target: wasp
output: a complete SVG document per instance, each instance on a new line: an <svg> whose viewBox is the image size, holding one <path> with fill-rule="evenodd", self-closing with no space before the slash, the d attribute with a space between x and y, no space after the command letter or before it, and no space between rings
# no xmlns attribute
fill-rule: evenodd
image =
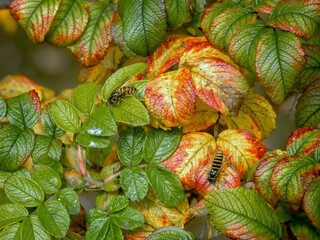
<svg viewBox="0 0 320 240"><path fill-rule="evenodd" d="M215 181L218 177L219 176L223 161L224 157L223 153L219 148L215 154L212 164L212 167L210 171L209 170L209 174L208 181L211 182L215 182Z"/></svg>
<svg viewBox="0 0 320 240"><path fill-rule="evenodd" d="M130 96L136 93L138 90L137 88L129 86L123 86L113 91L111 95L108 100L109 103L113 104L117 104L121 102L125 96Z"/></svg>
<svg viewBox="0 0 320 240"><path fill-rule="evenodd" d="M130 86L123 86L130 78L131 77L127 77L121 84L121 85L112 92L108 100L108 103L113 104L117 104L121 102L125 96L130 96L136 93L138 90L137 88Z"/></svg>

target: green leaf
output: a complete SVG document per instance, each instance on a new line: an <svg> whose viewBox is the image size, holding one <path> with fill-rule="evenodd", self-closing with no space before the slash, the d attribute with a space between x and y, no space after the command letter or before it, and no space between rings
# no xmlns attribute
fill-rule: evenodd
<svg viewBox="0 0 320 240"><path fill-rule="evenodd" d="M65 100L59 99L58 99L50 106L51 115L56 124L62 129L73 133L79 132L80 128L81 125L79 116L77 110L72 104Z"/></svg>
<svg viewBox="0 0 320 240"><path fill-rule="evenodd" d="M92 222L87 230L85 237L85 240L96 240L107 239L106 237L110 228L110 219L108 218L101 218L97 219Z"/></svg>
<svg viewBox="0 0 320 240"><path fill-rule="evenodd" d="M226 9L229 9L235 6L237 4L233 1L223 1L225 2L220 2L212 4L211 6L206 9L202 17L201 23L201 27L207 38L208 38L209 40L213 30L211 27L213 21L220 13Z"/></svg>
<svg viewBox="0 0 320 240"><path fill-rule="evenodd" d="M123 240L124 238L124 236L123 236L121 228L119 227L111 221L110 222L110 224L109 229L107 235L105 239L119 240ZM109 220L111 219L107 219Z"/></svg>
<svg viewBox="0 0 320 240"><path fill-rule="evenodd" d="M124 209L125 208L129 205L129 201L126 197L117 195L113 198L112 199L109 204L108 207L108 211L111 213L115 213L119 211Z"/></svg>
<svg viewBox="0 0 320 240"><path fill-rule="evenodd" d="M137 90L137 92L133 95L140 101L144 101L144 93L147 85L150 80L140 80L138 81L133 83L132 86L136 88Z"/></svg>
<svg viewBox="0 0 320 240"><path fill-rule="evenodd" d="M144 140L145 140L145 135L146 135L143 129L141 128L128 128L120 134L120 137L117 146L117 150L119 158L122 163L127 166L133 166L138 165L141 161L143 152L142 152Z"/></svg>
<svg viewBox="0 0 320 240"><path fill-rule="evenodd" d="M65 236L68 230L70 222L70 219L67 211L63 204L56 200L50 200L39 206L37 210L39 219L42 225L48 233L52 236L57 238L61 238Z"/></svg>
<svg viewBox="0 0 320 240"><path fill-rule="evenodd" d="M255 64L257 77L259 82L266 91L267 94L275 104L279 104L284 100L293 87L297 78L302 71L306 61L305 56L298 37L289 32L274 30L270 28L266 28L259 36L259 41L258 39L255 60Z"/></svg>
<svg viewBox="0 0 320 240"><path fill-rule="evenodd" d="M110 109L104 105L99 107L86 119L86 120L83 124L82 129L80 130L85 131L89 134L97 136L112 136L116 134L117 132L117 125L111 113Z"/></svg>
<svg viewBox="0 0 320 240"><path fill-rule="evenodd" d="M249 9L243 8L237 5L236 7L224 9L221 13L214 18L210 28L211 31L209 35L209 41L214 45L218 47L222 50L226 50L229 43L231 39L237 30L237 29L250 23L255 21L257 15L252 13Z"/></svg>
<svg viewBox="0 0 320 240"><path fill-rule="evenodd" d="M320 89L320 80L313 82L304 92L302 96L298 99L298 102L296 106L295 121L297 127L310 126L316 126L314 127L320 126L320 97L319 93Z"/></svg>
<svg viewBox="0 0 320 240"><path fill-rule="evenodd" d="M273 191L279 199L294 205L300 205L308 183L315 177L312 171L319 163L311 157L307 156L301 156L295 155L284 158L277 163L273 169L273 173L270 182Z"/></svg>
<svg viewBox="0 0 320 240"><path fill-rule="evenodd" d="M303 49L307 57L307 62L305 67L300 75L298 79L298 87L301 89L306 89L312 82L316 81L320 82L320 57L319 53L320 51L320 46L303 46Z"/></svg>
<svg viewBox="0 0 320 240"><path fill-rule="evenodd" d="M35 134L33 130L31 129L22 130L16 126L9 124L4 128L0 130L0 170L5 171L13 171L17 169L27 160L31 153L34 144Z"/></svg>
<svg viewBox="0 0 320 240"><path fill-rule="evenodd" d="M308 239L313 240L320 239L320 234L318 229L317 229L304 219L295 218L294 220L289 223L290 228L296 239Z"/></svg>
<svg viewBox="0 0 320 240"><path fill-rule="evenodd" d="M86 115L90 115L93 111L96 97L97 96L98 88L97 84L93 82L87 82L89 83L84 83L76 87L72 95L72 104L81 112Z"/></svg>
<svg viewBox="0 0 320 240"><path fill-rule="evenodd" d="M20 205L16 204L4 204L0 205L1 218L0 219L0 229L2 229L12 224L20 221L27 217L29 214L27 210L27 209Z"/></svg>
<svg viewBox="0 0 320 240"><path fill-rule="evenodd" d="M285 156L270 156L259 163L259 165L256 170L254 174L254 178L255 190L263 197L265 201L271 205L271 206L276 207L278 203L278 200L276 196L273 192L270 184L270 180L272 173L273 167Z"/></svg>
<svg viewBox="0 0 320 240"><path fill-rule="evenodd" d="M304 128L299 128L292 132L288 138L287 147L286 146L287 153L290 157L290 155L301 154L306 155L313 151L317 145L318 140L320 135L320 129L311 127L306 127Z"/></svg>
<svg viewBox="0 0 320 240"><path fill-rule="evenodd" d="M53 138L49 136L37 135L35 140L35 144L33 149L32 152L32 157L33 163L37 163L39 161L44 158L49 158L56 161L59 161L61 156L62 148L62 144L61 140L57 139L53 139Z"/></svg>
<svg viewBox="0 0 320 240"><path fill-rule="evenodd" d="M88 3L90 13L89 14L89 19L84 32L75 44L70 47L71 51L75 54L80 63L85 67L93 66L99 63L105 56L109 48L109 45L112 39L111 34L111 20L114 13L114 6L108 1L99 1L95 2Z"/></svg>
<svg viewBox="0 0 320 240"><path fill-rule="evenodd" d="M6 172L0 171L0 188L1 190L4 186L4 184L5 180L11 176L11 173L10 172Z"/></svg>
<svg viewBox="0 0 320 240"><path fill-rule="evenodd" d="M15 175L17 176L12 176L8 178L5 182L4 189L6 196L13 202L21 205L27 207L33 207L38 206L43 202L45 197L42 189L38 184L38 183L31 179L25 177L19 176Z"/></svg>
<svg viewBox="0 0 320 240"><path fill-rule="evenodd" d="M53 170L49 167L41 165L36 165L32 170L32 179L38 183L42 189L46 194L51 194L55 193L60 189L62 184L60 176Z"/></svg>
<svg viewBox="0 0 320 240"><path fill-rule="evenodd" d="M69 188L65 188L56 193L55 198L58 201L63 204L63 205L67 210L69 214L69 215L74 216L78 215L80 211L80 201L78 195L73 189Z"/></svg>
<svg viewBox="0 0 320 240"><path fill-rule="evenodd" d="M111 143L112 145L110 138L106 137L102 137L91 135L85 132L84 132L77 135L76 140L79 144L85 147L96 148L106 148L110 146Z"/></svg>
<svg viewBox="0 0 320 240"><path fill-rule="evenodd" d="M302 206L309 219L316 228L320 229L320 214L319 216L320 208L320 198L319 200L320 192L320 177L317 177L317 178L313 180L306 191L304 195L303 202Z"/></svg>
<svg viewBox="0 0 320 240"><path fill-rule="evenodd" d="M150 164L146 169L147 176L149 181L151 185L154 190L157 197L165 206L170 207L174 207L183 202L185 197L184 196L184 189L180 180L178 176L173 172L164 166L156 164Z"/></svg>
<svg viewBox="0 0 320 240"><path fill-rule="evenodd" d="M289 31L301 37L310 38L313 34L317 28L320 21L320 13L319 15L320 8L320 4L315 1L304 2L298 1L293 1L289 2L279 2L270 14L268 23L270 26L278 28L284 31Z"/></svg>
<svg viewBox="0 0 320 240"><path fill-rule="evenodd" d="M148 240L161 240L165 239L176 240L192 240L194 239L191 233L188 232L178 227L174 226L168 226L170 227L165 227L161 228L154 232L145 239Z"/></svg>
<svg viewBox="0 0 320 240"><path fill-rule="evenodd" d="M138 227L142 226L144 223L144 217L140 211L134 208L130 207L127 207L117 212L113 214L112 214L110 218L113 223L122 229L131 230Z"/></svg>
<svg viewBox="0 0 320 240"><path fill-rule="evenodd" d="M88 8L83 0L61 0L60 5L57 12L54 17L52 25L50 28L50 30L46 36L46 40L52 44L61 47L66 47L74 42L80 37L84 30L88 21L89 13Z"/></svg>
<svg viewBox="0 0 320 240"><path fill-rule="evenodd" d="M40 114L40 100L38 95L36 91L34 90L33 90L26 93L10 98L7 100L8 108L6 117L10 123L20 127L22 129L31 128L35 125L39 118Z"/></svg>
<svg viewBox="0 0 320 240"><path fill-rule="evenodd" d="M232 37L228 46L228 50L229 54L233 61L234 61L243 67L255 73L255 65L254 59L256 51L257 43L260 34L263 33L263 29L267 26L261 21L256 21L240 27Z"/></svg>
<svg viewBox="0 0 320 240"><path fill-rule="evenodd" d="M142 56L146 56L152 54L160 43L162 42L166 34L166 28L167 28L165 7L163 1L151 0L123 0L119 2L118 8L119 14L122 20L123 26L123 30L124 38L130 50L137 54Z"/></svg>
<svg viewBox="0 0 320 240"><path fill-rule="evenodd" d="M65 134L65 131L58 127L55 123L48 108L45 108L41 116L41 125L45 133L46 133L50 136L54 137L55 138L59 137Z"/></svg>
<svg viewBox="0 0 320 240"><path fill-rule="evenodd" d="M182 136L182 132L178 129L174 129L169 131L165 131L161 129L155 129L153 128L148 131L146 139L144 143L143 150L143 158L147 163L152 162L159 163L167 159L176 149L180 142Z"/></svg>
<svg viewBox="0 0 320 240"><path fill-rule="evenodd" d="M10 225L3 229L0 233L0 239L3 240L10 240L14 239L15 240L19 239L19 231L21 224L22 223L18 223Z"/></svg>
<svg viewBox="0 0 320 240"><path fill-rule="evenodd" d="M136 75L147 69L148 65L149 64L143 63L136 63L125 67L121 68L111 75L106 81L103 86L101 91L102 97L102 99L106 102L107 102L112 93L127 79Z"/></svg>
<svg viewBox="0 0 320 240"><path fill-rule="evenodd" d="M149 183L145 173L140 167L136 166L137 167L127 167L122 170L120 176L120 183L124 191L126 197L130 199L132 202L136 201L140 201L144 199L146 197L148 190Z"/></svg>
<svg viewBox="0 0 320 240"><path fill-rule="evenodd" d="M4 118L6 116L7 110L7 106L6 102L2 96L0 94L0 120Z"/></svg>
<svg viewBox="0 0 320 240"><path fill-rule="evenodd" d="M93 208L86 212L86 222L89 226L90 225L97 219L101 219L100 218L106 219L108 217L108 213L104 210L99 209L95 208Z"/></svg>
<svg viewBox="0 0 320 240"><path fill-rule="evenodd" d="M164 4L166 9L167 21L169 27L173 28L177 28L181 26L184 22L186 19L188 15L188 11L189 5L187 1L185 0L173 0L175 1L169 0L164 0Z"/></svg>
<svg viewBox="0 0 320 240"><path fill-rule="evenodd" d="M55 15L58 9L61 0L54 1L50 0L38 0L24 1L14 0L10 5L10 12L12 16L16 19L26 32L28 36L32 41L37 42L43 42L46 34L47 34L52 24Z"/></svg>
<svg viewBox="0 0 320 240"><path fill-rule="evenodd" d="M122 101L117 105L113 105L111 106L114 117L117 122L125 123L130 125L133 126L140 126L147 125L150 121L149 115L147 110L143 104L133 96L128 96Z"/></svg>
<svg viewBox="0 0 320 240"><path fill-rule="evenodd" d="M239 238L239 236L250 236L250 238L261 239L281 239L282 234L281 231L281 226L276 214L258 194L248 189L241 188L217 190L208 194L205 198L205 203L209 211L211 220L215 223L215 228L230 238Z"/></svg>
<svg viewBox="0 0 320 240"><path fill-rule="evenodd" d="M37 215L30 215L27 219L26 217L22 223L21 223L19 231L20 237L20 239L37 240L49 240L51 239L49 235L41 224L39 220Z"/></svg>

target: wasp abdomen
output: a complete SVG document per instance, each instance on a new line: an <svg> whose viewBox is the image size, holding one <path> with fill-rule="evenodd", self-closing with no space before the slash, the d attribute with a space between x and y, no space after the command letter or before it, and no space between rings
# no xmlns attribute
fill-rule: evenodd
<svg viewBox="0 0 320 240"><path fill-rule="evenodd" d="M212 165L212 167L209 173L209 178L207 179L211 182L214 182L217 178L219 174L223 160L223 153L219 148L216 153L213 160Z"/></svg>

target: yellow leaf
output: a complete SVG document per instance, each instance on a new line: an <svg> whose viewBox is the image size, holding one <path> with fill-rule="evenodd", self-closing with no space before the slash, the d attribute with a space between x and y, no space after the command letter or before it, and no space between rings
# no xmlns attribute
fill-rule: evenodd
<svg viewBox="0 0 320 240"><path fill-rule="evenodd" d="M18 25L16 21L14 20L10 14L9 10L5 9L0 9L0 24L8 34L12 34L16 33L17 29L18 29Z"/></svg>

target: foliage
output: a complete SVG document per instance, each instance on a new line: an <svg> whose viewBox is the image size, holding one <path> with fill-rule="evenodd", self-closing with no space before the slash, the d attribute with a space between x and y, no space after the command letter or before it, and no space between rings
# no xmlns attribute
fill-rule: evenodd
<svg viewBox="0 0 320 240"><path fill-rule="evenodd" d="M279 239L293 236L299 238L316 238L320 236L319 201L320 148L319 109L319 85L320 81L319 40L320 4L314 0L271 1L267 0L186 1L127 0L111 1L59 0L13 0L8 10L35 43L48 42L56 46L69 48L82 64L77 87L57 96L23 76L11 75L0 81L0 211L2 215L0 222L0 236L7 239L21 239L26 236L30 239L194 239L193 234L185 230L195 217L207 215L208 238L217 230L231 239ZM269 137L275 127L276 114L274 105L279 105L296 90L302 91L296 107L296 130L289 136L286 151L266 149L262 141ZM83 191L97 191L96 208L83 212L78 195ZM259 84L266 93L266 97L255 91L255 84ZM215 165L218 149L223 155L219 166ZM209 181L209 173L217 175L215 181Z"/></svg>

